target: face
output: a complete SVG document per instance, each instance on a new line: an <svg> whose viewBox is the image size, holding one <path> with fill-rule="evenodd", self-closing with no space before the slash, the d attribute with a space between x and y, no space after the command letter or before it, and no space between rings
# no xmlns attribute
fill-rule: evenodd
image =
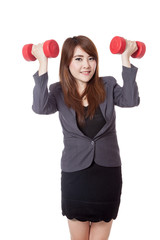
<svg viewBox="0 0 160 240"><path fill-rule="evenodd" d="M73 56L73 57L69 66L70 71L73 76L76 80L78 84L87 84L93 76L95 72L96 68L96 61L93 56L88 55L81 47L77 46L75 49Z"/></svg>

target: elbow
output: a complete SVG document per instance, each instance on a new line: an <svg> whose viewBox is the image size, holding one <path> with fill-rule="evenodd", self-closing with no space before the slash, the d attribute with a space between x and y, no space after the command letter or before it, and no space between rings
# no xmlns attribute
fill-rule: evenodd
<svg viewBox="0 0 160 240"><path fill-rule="evenodd" d="M40 109L38 108L33 105L32 108L33 112L37 114L43 115L45 113Z"/></svg>
<svg viewBox="0 0 160 240"><path fill-rule="evenodd" d="M135 107L139 105L140 103L140 97L137 97L137 98L130 102L128 102L127 107Z"/></svg>
<svg viewBox="0 0 160 240"><path fill-rule="evenodd" d="M137 98L134 103L134 106L132 107L137 106L140 104L140 97L137 97Z"/></svg>
<svg viewBox="0 0 160 240"><path fill-rule="evenodd" d="M138 106L140 103L140 97L138 97L136 106Z"/></svg>
<svg viewBox="0 0 160 240"><path fill-rule="evenodd" d="M134 107L139 105L140 103L140 99L138 96L135 100L135 98L131 100L132 99L128 100L130 99L123 99L123 101L122 101L118 104L117 105L121 107L128 108Z"/></svg>
<svg viewBox="0 0 160 240"><path fill-rule="evenodd" d="M49 107L51 108L47 107L43 108L36 106L34 106L33 104L32 109L36 114L43 115L48 115L56 112L59 110L55 107L56 108Z"/></svg>

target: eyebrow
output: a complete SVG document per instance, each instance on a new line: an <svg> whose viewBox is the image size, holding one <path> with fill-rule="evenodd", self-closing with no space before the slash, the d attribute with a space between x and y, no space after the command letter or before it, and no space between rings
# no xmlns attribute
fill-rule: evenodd
<svg viewBox="0 0 160 240"><path fill-rule="evenodd" d="M73 56L73 58L80 57L84 57L84 55L77 55ZM87 57L92 57L92 55L90 55Z"/></svg>
<svg viewBox="0 0 160 240"><path fill-rule="evenodd" d="M73 57L85 57L82 55L76 55Z"/></svg>

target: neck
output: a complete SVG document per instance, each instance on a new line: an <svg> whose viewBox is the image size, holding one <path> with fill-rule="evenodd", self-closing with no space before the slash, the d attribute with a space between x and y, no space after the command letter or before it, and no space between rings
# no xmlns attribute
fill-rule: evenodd
<svg viewBox="0 0 160 240"><path fill-rule="evenodd" d="M77 89L80 95L82 95L86 88L87 84L88 83L77 83Z"/></svg>

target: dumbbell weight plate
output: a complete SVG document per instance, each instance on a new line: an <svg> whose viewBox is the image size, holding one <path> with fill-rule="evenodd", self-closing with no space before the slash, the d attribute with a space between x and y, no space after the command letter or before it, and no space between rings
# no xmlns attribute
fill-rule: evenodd
<svg viewBox="0 0 160 240"><path fill-rule="evenodd" d="M114 54L122 54L124 51L126 47L126 40L124 38L118 36L114 37L111 41L110 46L110 51Z"/></svg>
<svg viewBox="0 0 160 240"><path fill-rule="evenodd" d="M43 45L43 49L44 53L47 58L54 58L58 56L59 52L59 48L58 43L54 40L47 40L49 41L45 41Z"/></svg>
<svg viewBox="0 0 160 240"><path fill-rule="evenodd" d="M140 42L136 41L136 42L138 49L136 52L131 55L133 58L142 58L144 55L146 50L146 46L145 45L143 42Z"/></svg>
<svg viewBox="0 0 160 240"><path fill-rule="evenodd" d="M26 61L35 61L36 59L32 54L32 52L31 54L33 44L27 44L23 46L22 51L23 56Z"/></svg>

